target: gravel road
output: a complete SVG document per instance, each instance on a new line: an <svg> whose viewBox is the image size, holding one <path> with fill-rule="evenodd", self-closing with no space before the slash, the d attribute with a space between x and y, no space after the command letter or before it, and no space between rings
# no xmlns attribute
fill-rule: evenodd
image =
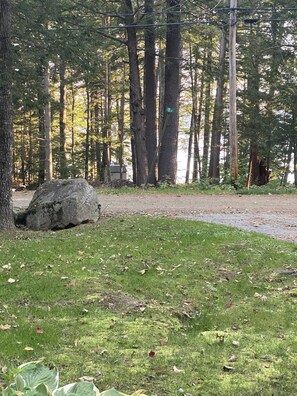
<svg viewBox="0 0 297 396"><path fill-rule="evenodd" d="M107 217L121 215L132 215L130 214L161 216L168 216L210 222L232 226L245 230L258 232L292 242L297 243L297 196L291 195L206 195L199 194L195 195L174 195L138 193L139 194L121 194L99 195L99 200L102 210L102 216ZM26 208L29 204L34 192L28 191L23 192L15 192L13 198L15 207Z"/></svg>

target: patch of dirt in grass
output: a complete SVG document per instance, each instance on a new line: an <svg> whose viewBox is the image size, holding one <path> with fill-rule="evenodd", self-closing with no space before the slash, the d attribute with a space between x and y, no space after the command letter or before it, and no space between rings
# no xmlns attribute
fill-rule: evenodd
<svg viewBox="0 0 297 396"><path fill-rule="evenodd" d="M117 313L128 314L133 311L138 311L143 312L147 306L144 302L137 299L132 296L127 295L122 293L118 291L112 291L107 293L103 293L99 302L104 308L112 311Z"/></svg>

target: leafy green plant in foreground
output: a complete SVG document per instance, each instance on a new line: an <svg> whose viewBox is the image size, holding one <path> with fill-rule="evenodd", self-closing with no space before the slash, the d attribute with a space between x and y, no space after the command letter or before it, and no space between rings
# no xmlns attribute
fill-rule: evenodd
<svg viewBox="0 0 297 396"><path fill-rule="evenodd" d="M13 382L11 383L2 391L1 396L76 396L74 395L83 396L129 396L112 389L108 390L101 393L97 387L91 382L82 381L66 385L62 387L59 387L59 373L56 367L45 367L42 363L37 361L38 362L31 362L23 364L16 369L13 378ZM141 391L135 393L130 396L138 396L142 395L145 396Z"/></svg>

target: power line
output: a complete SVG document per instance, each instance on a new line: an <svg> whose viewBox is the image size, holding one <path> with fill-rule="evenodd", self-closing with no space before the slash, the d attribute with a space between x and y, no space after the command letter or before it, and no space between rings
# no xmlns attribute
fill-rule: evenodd
<svg viewBox="0 0 297 396"><path fill-rule="evenodd" d="M204 20L196 21L198 20L194 21L188 21L174 22L170 22L146 24L131 24L129 25L123 24L107 26L98 27L95 29L102 30L115 29L138 28L149 28L180 25L183 26L191 25L208 24L215 24L222 23L222 21L214 20ZM287 22L292 21L297 21L297 18L285 18L287 19L279 18L261 18L257 20L257 23L263 22L276 21L282 22L287 21ZM246 21L244 20L238 20L238 22L244 22Z"/></svg>
<svg viewBox="0 0 297 396"><path fill-rule="evenodd" d="M249 11L253 12L262 11L270 11L274 12L291 11L297 11L297 8L280 8L276 9L272 7L247 8L243 7L229 8L223 7L222 7L214 9L217 11L228 11L226 12L235 11Z"/></svg>

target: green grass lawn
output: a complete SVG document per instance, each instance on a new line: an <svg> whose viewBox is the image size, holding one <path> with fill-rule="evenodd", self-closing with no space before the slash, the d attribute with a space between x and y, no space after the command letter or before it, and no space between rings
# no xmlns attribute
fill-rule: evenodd
<svg viewBox="0 0 297 396"><path fill-rule="evenodd" d="M297 279L294 272L297 258L297 246L256 234L249 233L226 227L197 222L147 217L102 220L96 225L87 225L57 232L17 232L0 234L0 367L14 367L24 362L44 357L46 363L56 365L60 371L62 384L73 382L83 376L91 376L101 391L113 387L128 393L144 388L148 396L183 395L262 395L297 395Z"/></svg>

